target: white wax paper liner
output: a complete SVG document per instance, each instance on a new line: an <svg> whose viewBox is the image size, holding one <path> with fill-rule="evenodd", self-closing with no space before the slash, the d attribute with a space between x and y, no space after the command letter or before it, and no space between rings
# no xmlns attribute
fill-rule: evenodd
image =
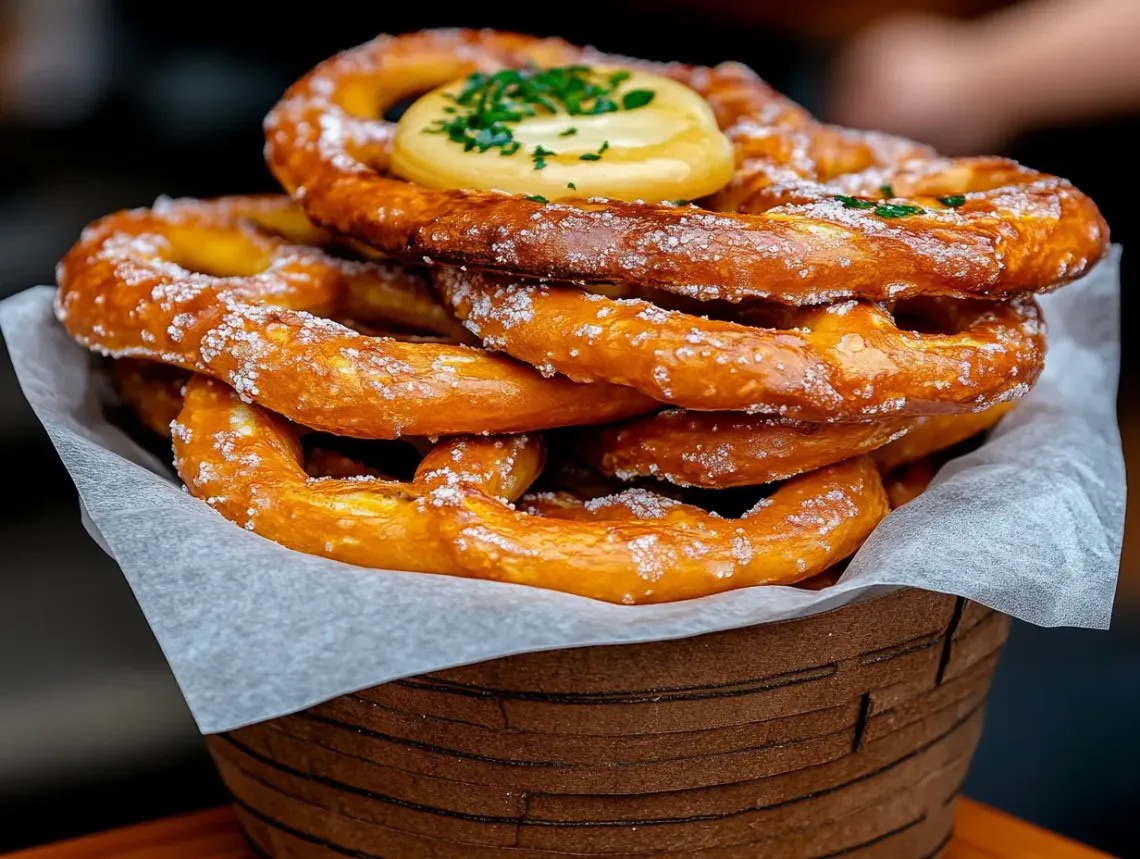
<svg viewBox="0 0 1140 859"><path fill-rule="evenodd" d="M433 575L363 569L289 550L231 524L182 490L163 466L104 418L107 387L89 354L71 340L51 314L52 287L34 287L0 303L0 324L22 388L76 484L86 527L123 569L203 733L220 732L303 709L338 695L407 676L515 653L576 646L668 639L812 614L905 585L965 597L1037 625L1107 628L1111 614L1123 535L1126 479L1114 408L1119 364L1119 248L1112 255L1083 280L1042 298L1050 333L1046 371L1033 391L979 449L944 466L928 492L885 519L852 561L838 585L819 591L780 587L749 588L681 603L626 607L529 587Z"/></svg>

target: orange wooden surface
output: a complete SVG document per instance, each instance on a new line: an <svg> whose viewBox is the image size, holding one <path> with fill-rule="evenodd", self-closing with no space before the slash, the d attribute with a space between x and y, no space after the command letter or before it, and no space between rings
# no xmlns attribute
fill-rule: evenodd
<svg viewBox="0 0 1140 859"><path fill-rule="evenodd" d="M7 855L4 859L253 859L240 834L233 814L228 807L136 826ZM1105 859L1108 855L1060 837L970 800L960 800L955 837L945 859Z"/></svg>

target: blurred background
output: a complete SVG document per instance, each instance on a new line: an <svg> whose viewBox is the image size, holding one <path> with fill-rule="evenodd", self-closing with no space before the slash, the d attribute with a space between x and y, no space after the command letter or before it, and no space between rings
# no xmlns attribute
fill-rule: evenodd
<svg viewBox="0 0 1140 859"><path fill-rule="evenodd" d="M300 13L239 0L0 0L0 298L33 284L53 282L53 266L87 221L117 208L149 204L158 193L200 196L276 189L261 161L260 119L288 84L321 58L377 34L435 26L487 26L556 35L632 55L706 63L737 58L824 118L909 135L953 153L1002 153L1071 179L1099 203L1124 248L1136 246L1137 180L1129 166L1140 118L1140 3L1130 0L1030 0L1026 2L862 0L613 0L564 8L549 22L541 4L497 0L445 14L438 4L340 3ZM0 359L0 457L13 480L0 502L0 852L222 802L225 798L164 659L120 574L82 530L73 487L22 397L5 356ZM1127 539L1114 627L1108 633L1015 626L992 696L987 730L966 790L971 796L1122 857L1140 854L1140 736L1132 728L1140 716L1140 550ZM1140 456L1140 397L1133 392L1136 357L1126 337L1119 414L1128 457ZM1135 267L1125 253L1125 319L1130 317Z"/></svg>

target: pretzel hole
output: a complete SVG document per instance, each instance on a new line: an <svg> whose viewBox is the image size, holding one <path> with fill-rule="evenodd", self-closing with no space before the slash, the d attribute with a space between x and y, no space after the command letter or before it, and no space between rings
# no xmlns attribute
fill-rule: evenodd
<svg viewBox="0 0 1140 859"><path fill-rule="evenodd" d="M411 105L426 93L427 89L425 91L406 96L399 99L382 110L381 115L382 119L388 122L394 123L398 122Z"/></svg>
<svg viewBox="0 0 1140 859"><path fill-rule="evenodd" d="M231 230L210 230L197 227L185 231L173 230L166 233L171 247L165 256L168 260L189 271L215 277L249 277L265 271L273 263L271 254L248 237Z"/></svg>
<svg viewBox="0 0 1140 859"><path fill-rule="evenodd" d="M726 519L735 519L740 518L754 507L761 500L772 495L780 483L759 486L712 489L692 487L686 488L681 492L681 501L718 515Z"/></svg>
<svg viewBox="0 0 1140 859"><path fill-rule="evenodd" d="M312 432L304 435L301 440L306 471L312 477L344 477L369 474L399 481L411 481L422 456L412 443L402 440L364 440L332 435L327 433Z"/></svg>
<svg viewBox="0 0 1140 859"><path fill-rule="evenodd" d="M918 297L899 301L894 306L893 315L895 324L898 329L919 334L946 336L959 334L969 328L972 321L965 312L961 302L947 302L927 297Z"/></svg>

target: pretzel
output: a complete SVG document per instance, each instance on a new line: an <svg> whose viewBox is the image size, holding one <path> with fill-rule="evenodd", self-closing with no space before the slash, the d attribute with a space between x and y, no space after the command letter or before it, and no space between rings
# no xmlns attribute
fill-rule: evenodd
<svg viewBox="0 0 1140 859"><path fill-rule="evenodd" d="M207 202L162 200L153 208L119 212L90 225L58 267L57 315L76 340L106 355L154 360L228 381L240 394L309 427L344 435L371 438L475 432L510 432L619 419L647 411L653 401L628 389L609 385L579 385L565 379L548 379L509 358L446 342L414 343L363 334L325 316L335 316L454 337L456 322L436 302L420 275L401 266L336 258L305 242L315 238L314 229L287 198L236 197Z"/></svg>
<svg viewBox="0 0 1140 859"><path fill-rule="evenodd" d="M625 480L652 476L680 486L723 488L759 485L787 478L869 452L883 473L950 447L994 426L1015 404L1003 403L981 412L918 418L899 417L850 424L816 424L786 419L726 412L690 412L671 410L590 431L585 429L579 447L591 464L605 474Z"/></svg>
<svg viewBox="0 0 1140 859"><path fill-rule="evenodd" d="M981 412L958 415L924 416L913 421L906 434L890 444L876 450L872 455L882 472L914 462L954 446L991 428L1015 407L1016 403L1011 402L997 405Z"/></svg>
<svg viewBox="0 0 1140 859"><path fill-rule="evenodd" d="M654 476L676 485L721 488L759 485L783 479L877 449L905 434L914 419L892 418L880 421L843 424L816 424L786 419L727 412L692 412L671 410L587 433L581 445L586 458L602 472L625 480Z"/></svg>
<svg viewBox="0 0 1140 859"><path fill-rule="evenodd" d="M182 407L182 390L189 376L184 371L158 363L133 359L119 359L111 362L110 375L123 403L133 411L143 426L160 436L170 437L170 424L176 419Z"/></svg>
<svg viewBox="0 0 1140 859"><path fill-rule="evenodd" d="M936 474L941 464L938 457L929 457L915 460L890 471L883 476L883 482L892 510L898 509L916 498L926 491Z"/></svg>
<svg viewBox="0 0 1140 859"><path fill-rule="evenodd" d="M707 67L652 63L599 53L564 41L482 30L435 30L375 39L323 62L292 86L264 120L270 170L316 222L395 255L563 280L636 283L710 299L766 298L785 304L815 304L850 298L880 300L919 295L991 298L1053 289L1086 273L1108 251L1108 227L1095 205L1068 182L1000 158L944 159L912 142L823 126L738 63ZM495 191L427 188L390 175L395 124L376 117L401 100L468 74L530 65L545 67L585 64L647 71L682 82L705 99L736 152L736 173L725 188L706 202L717 211L670 203L572 198L550 202Z"/></svg>
<svg viewBox="0 0 1140 859"><path fill-rule="evenodd" d="M483 578L530 585L626 604L684 599L757 584L790 584L818 573L854 552L889 508L876 467L864 456L790 480L739 519L733 521L640 489L587 502L563 494L526 497L526 511L512 506L543 467L542 442L529 436L450 438L436 443L407 484L355 473L347 479L313 478L305 471L296 428L266 410L242 401L234 391L215 381L196 375L187 385L183 409L173 427L175 466L190 492L235 523L290 548L363 566Z"/></svg>
<svg viewBox="0 0 1140 859"><path fill-rule="evenodd" d="M545 374L560 373L579 381L607 381L627 385L661 401L685 408L773 414L805 421L863 421L873 417L980 410L1024 394L1043 370L1045 350L1044 327L1037 303L1029 297L1000 302L935 299L914 300L923 316L958 333L922 334L899 329L892 314L881 304L851 301L829 306L787 310L783 329L758 327L667 310L640 299L615 299L569 287L519 282L501 275L442 267L434 270L434 283L444 300L487 347L502 350L539 368Z"/></svg>

